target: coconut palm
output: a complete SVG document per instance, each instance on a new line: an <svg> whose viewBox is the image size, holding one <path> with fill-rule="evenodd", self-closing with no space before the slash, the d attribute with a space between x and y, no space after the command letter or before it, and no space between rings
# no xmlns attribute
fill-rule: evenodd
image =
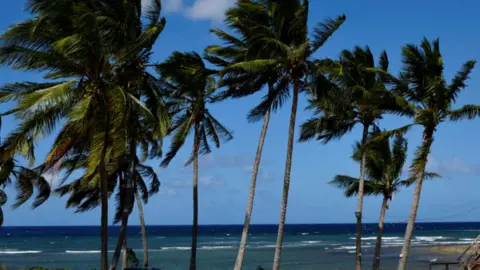
<svg viewBox="0 0 480 270"><path fill-rule="evenodd" d="M36 208L45 202L49 198L51 191L50 185L46 179L35 171L23 166L19 165L18 161L12 158L0 162L0 186L4 188L9 184L14 183L18 193L16 197L16 201L13 207L16 208L22 205L30 199L36 190L36 194L31 208ZM0 228L2 226L4 219L3 211L1 207L5 205L8 197L4 191L0 189Z"/></svg>
<svg viewBox="0 0 480 270"><path fill-rule="evenodd" d="M384 113L411 114L412 110L407 102L386 90L386 78L381 74L373 72L368 68L375 68L375 61L373 55L368 47L362 48L357 46L352 51L344 50L341 54L338 64L342 67L330 75L332 83L325 84L324 80L317 81L317 88L329 89L327 95L312 95L309 107L314 110L315 116L302 124L301 130L300 141L306 141L314 139L327 143L333 139L339 139L349 132L357 125L362 126L361 145L366 145L370 129L374 127L376 122L383 117ZM355 213L357 222L356 233L356 269L361 269L361 229L364 188L364 180L366 164L366 153L362 153L360 160L360 171L357 209ZM384 51L379 58L379 69L387 72L389 63L387 55Z"/></svg>
<svg viewBox="0 0 480 270"><path fill-rule="evenodd" d="M270 110L279 108L290 95L291 88L293 97L290 121L289 126L287 152L283 192L280 213L280 218L273 269L279 269L288 197L289 190L293 148L293 142L299 93L308 87L310 83L310 75L318 69L314 64L312 56L345 21L345 16L340 16L335 19L329 19L315 27L312 41L308 37L308 15L309 1L292 0L282 1L267 1L269 7L273 9L275 13L274 27L270 28L266 26L257 24L249 37L251 43L255 45L255 52L261 59L247 60L231 65L222 72L227 75L238 74L238 70L248 73L262 73L267 71L279 74L273 90L263 98L262 102L249 113L249 120L254 121L261 119Z"/></svg>
<svg viewBox="0 0 480 270"><path fill-rule="evenodd" d="M160 182L153 168L145 165L137 158L135 161L136 165L135 172L134 192L139 212L139 216L141 223L142 239L144 247L144 266L148 259L148 254L146 238L146 230L144 221L142 203L148 203L149 197L159 192ZM88 174L85 174L67 184L63 184L55 190L60 196L64 196L68 195L66 206L68 208L76 208L76 212L84 212L92 209L98 207L100 196L99 189L88 184L90 182ZM111 195L116 191L115 197L117 202L117 207L114 219L114 223L120 222L122 218L124 207L124 200L123 200L125 189L120 187L126 183L126 178L129 177L129 156L125 155L119 162L112 162L106 165L109 177L109 195ZM65 170L65 174L61 182L67 180L73 171L80 169L86 165L86 154L80 154L77 156L73 155L62 162L62 166L56 170Z"/></svg>
<svg viewBox="0 0 480 270"><path fill-rule="evenodd" d="M208 46L205 50L206 54L205 58L211 62L224 69L229 67L233 64L239 63L247 60L262 59L254 51L255 44L248 43L252 30L257 24L266 25L271 28L272 15L266 1L259 1L243 0L237 2L236 5L227 11L225 22L229 29L239 35L232 34L220 29L212 29L211 32L215 34L219 39L223 41L223 46ZM266 85L268 85L268 91L267 95L273 91L274 84L278 76L274 71L270 72L266 71L262 73L246 72L238 69L238 73L230 73L229 76L222 76L218 86L226 86L227 90L219 94L219 98L238 98L255 93L260 90ZM248 238L248 233L253 207L257 177L260 167L261 156L270 118L270 110L267 110L264 117L262 128L252 169L252 174L249 194L243 230L237 257L234 269L238 270L242 268L245 251Z"/></svg>
<svg viewBox="0 0 480 270"><path fill-rule="evenodd" d="M101 260L102 270L107 270L108 266L107 250L108 192L105 160L118 157L110 155L112 148L119 148L112 153L123 155L118 149L125 149L125 132L122 128L122 122L126 100L123 90L110 81L112 68L111 56L115 50L110 42L118 31L113 31L103 16L96 17L97 6L91 1L45 1L33 0L28 3L28 9L34 17L13 26L1 35L0 64L10 66L15 69L43 71L45 79L51 81L42 83L23 82L6 85L1 89L3 102L16 100L16 107L7 113L13 114L21 120L19 127L8 135L2 146L5 160L10 158L34 142L50 134L55 130L61 119L65 119L66 123L61 129L49 156L51 160L60 161L68 149L88 145L90 152L88 159L88 173L93 175L98 173L100 176L96 183L101 191L102 209L102 251ZM82 144L76 144L76 138L82 138Z"/></svg>
<svg viewBox="0 0 480 270"><path fill-rule="evenodd" d="M111 269L116 269L119 258L121 247L126 245L126 230L129 215L132 211L134 202L135 162L137 156L138 136L145 136L139 132L155 136L154 140L161 140L166 134L169 123L169 116L167 108L163 103L162 97L157 85L158 80L153 77L147 70L152 52L152 48L165 26L166 22L165 18L161 17L161 7L160 0L153 0L148 8L142 8L140 1L118 1L111 4L111 13L122 18L122 23L128 31L122 31L123 35L119 35L118 39L115 43L118 47L114 58L116 62L115 75L117 83L137 100L145 100L145 104L139 103L128 106L130 110L126 112L128 125L128 148L130 164L128 165L130 172L127 176L122 186L124 190L121 204L124 208L121 220L121 228L111 265ZM148 266L147 252L144 248L145 257L144 266ZM149 147L148 142L141 147ZM144 114L150 110L151 113ZM146 240L143 245L146 246Z"/></svg>
<svg viewBox="0 0 480 270"><path fill-rule="evenodd" d="M419 204L423 181L426 177L425 169L432 144L434 140L434 135L440 123L450 120L455 121L463 119L472 119L480 115L480 106L474 105L465 105L457 110L452 108L462 90L467 86L466 82L476 62L472 60L465 62L449 84L443 73L444 65L440 50L439 40L428 41L425 37L420 45L408 44L402 48L402 61L403 65L400 74L399 79L389 76L393 83L396 92L404 96L411 102L415 104L415 116L412 124L385 133L385 136L406 132L412 125L419 125L423 127L423 140L416 152L411 168L411 175L416 178L412 206L406 230L398 269L402 270L406 268L413 230Z"/></svg>
<svg viewBox="0 0 480 270"><path fill-rule="evenodd" d="M388 137L382 139L368 144L365 151L366 159L366 174L364 194L368 196L371 195L382 195L383 197L379 218L378 229L373 265L373 269L380 269L380 256L385 215L390 201L392 201L394 193L399 192L401 188L409 186L414 183L415 178L400 179L407 156L407 140L402 136L397 134L390 147L390 141ZM360 179L345 175L336 175L334 179L328 183L330 183L345 191L345 196L349 198L358 194ZM357 142L354 149L353 159L357 162L361 162L362 154L362 144ZM380 135L380 130L375 128L369 135L369 141L376 136ZM426 173L427 178L440 177L434 173Z"/></svg>
<svg viewBox="0 0 480 270"><path fill-rule="evenodd" d="M18 129L10 134L4 142L4 152L7 159L23 149L31 141L35 141L51 133L62 118L66 120L46 161L50 164L61 163L62 159L73 152L89 151L88 174L101 176L93 179L98 184L102 194L102 270L108 269L107 247L108 197L107 174L105 160L116 160L126 151L127 139L130 134L125 127L133 108L145 119L163 119L155 116L159 111L150 112L129 89L120 84L117 79L132 58L125 48L141 48L135 59L148 56L149 44L156 38L163 28L163 24L156 11L146 13L152 22L146 28L146 33L136 37L136 46L132 45L133 39L125 35L124 17L116 17L118 8L123 6L116 2L101 3L94 1L35 1L31 0L28 7L34 18L14 26L1 36L2 44L0 51L0 63L19 69L46 71L45 79L56 79L52 82L42 83L25 82L7 85L2 88L2 101L17 101L18 106L6 114L14 114L23 120ZM124 12L128 13L141 11L140 0L135 7L126 7ZM155 92L147 101L157 100ZM158 137L159 132L153 132L151 137ZM160 4L154 1L153 9ZM162 129L153 127L150 132ZM141 64L141 60L134 63Z"/></svg>
<svg viewBox="0 0 480 270"><path fill-rule="evenodd" d="M190 132L193 132L194 139L192 153L186 165L193 163L193 220L190 270L196 270L196 256L198 225L198 161L199 155L207 154L211 152L211 148L209 142L210 139L218 149L222 140L228 141L233 138L231 132L220 123L209 111L207 105L214 101L216 86L216 82L214 76L217 72L206 67L200 55L196 53L187 53L175 52L163 63L158 65L157 69L163 80L171 107L172 112L175 116L171 130L172 138L171 146L162 163L164 167L170 163L184 144Z"/></svg>

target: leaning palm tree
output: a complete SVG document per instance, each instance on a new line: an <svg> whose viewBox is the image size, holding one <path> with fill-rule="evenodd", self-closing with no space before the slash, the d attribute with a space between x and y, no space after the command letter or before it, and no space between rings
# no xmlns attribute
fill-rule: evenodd
<svg viewBox="0 0 480 270"><path fill-rule="evenodd" d="M173 159L184 144L187 138L189 133L193 131L193 147L191 156L187 161L186 165L193 163L193 216L192 239L190 266L190 270L196 270L196 257L198 226L198 161L199 155L209 154L211 151L209 140L213 141L216 147L220 147L221 140L229 141L233 138L231 132L220 123L209 111L207 105L214 101L216 86L216 82L214 76L217 71L207 68L200 55L196 53L187 53L175 52L163 63L156 68L164 81L165 92L169 93L168 100L170 102L172 114L175 115L171 129L172 141L169 151L162 162L162 166L167 166Z"/></svg>
<svg viewBox="0 0 480 270"><path fill-rule="evenodd" d="M393 141L392 147L390 146L389 137L382 138L382 140L373 142L367 145L365 150L366 158L366 176L364 188L364 193L366 196L373 195L383 195L380 213L373 265L373 269L376 270L380 268L380 258L383 230L386 211L389 203L393 198L393 194L399 191L402 187L407 187L414 183L415 178L400 179L407 156L407 141L403 136L397 135ZM358 194L360 179L345 175L336 175L334 179L328 183L330 183L345 191L345 196L349 198ZM361 143L356 143L354 150L353 158L356 162L360 162L362 157L362 147ZM376 136L380 135L380 129L374 129L369 136L369 141ZM427 173L426 177L431 178L439 176L434 173Z"/></svg>
<svg viewBox="0 0 480 270"><path fill-rule="evenodd" d="M344 50L338 62L341 68L335 70L331 75L331 82L326 84L324 80L317 81L317 88L329 89L327 95L312 95L309 108L313 109L315 116L302 124L300 141L306 141L314 139L327 143L333 139L339 139L349 132L357 125L362 125L360 169L360 173L358 189L358 204L355 214L357 223L356 230L356 269L361 269L361 229L364 188L364 180L367 161L367 155L363 150L368 141L368 134L378 120L382 118L385 113L409 114L412 110L408 107L408 102L388 91L386 87L386 77L368 69L375 68L375 61L373 55L368 47L364 49L357 46L352 51ZM382 52L379 61L379 69L387 71L389 63L386 52Z"/></svg>
<svg viewBox="0 0 480 270"><path fill-rule="evenodd" d="M272 28L272 15L266 1L244 0L236 2L236 5L227 11L225 22L228 27L233 33L229 33L220 29L212 29L211 32L215 34L219 39L223 41L223 46L216 45L208 46L205 50L206 54L205 58L209 61L224 69L229 67L234 64L248 60L263 59L255 50L256 44L249 43L249 36L252 32L252 28L259 24L265 26ZM274 84L278 75L273 71L265 71L261 73L245 72L239 69L237 73L231 73L227 76L222 76L218 86L226 86L227 90L218 95L220 99L229 98L240 98L254 93L260 90L267 84L268 90L267 95L273 91ZM269 123L271 110L269 109L265 114L252 170L252 174L249 194L243 229L237 257L234 269L239 270L242 268L245 251L249 233L249 228L254 202L256 182L260 166L261 157Z"/></svg>
<svg viewBox="0 0 480 270"><path fill-rule="evenodd" d="M275 72L278 76L272 91L264 97L261 103L250 112L249 120L254 121L261 119L269 110L279 108L291 94L290 88L293 96L288 136L287 152L280 217L273 269L278 270L280 266L280 262L289 190L297 107L299 93L308 87L310 83L311 74L318 69L312 58L313 54L317 52L334 32L342 25L346 18L345 16L340 16L335 19L329 19L315 27L312 41L308 37L308 15L309 1L292 0L280 1L267 1L269 7L273 9L276 23L273 28L258 24L252 27L252 32L248 37L250 42L254 45L255 51L261 59L247 60L233 64L222 72L227 75L237 74L239 70L248 73L262 73L266 71Z"/></svg>
<svg viewBox="0 0 480 270"><path fill-rule="evenodd" d="M467 61L457 73L449 84L443 74L444 67L438 38L430 42L425 37L419 47L413 44L407 44L402 49L402 67L399 79L389 76L393 83L395 91L404 96L411 102L416 105L413 124L394 130L385 133L385 136L406 132L412 125L419 125L423 127L423 140L416 152L411 168L412 177L416 177L412 206L406 230L398 270L406 269L407 261L422 188L424 180L426 176L425 169L432 144L434 140L434 134L440 123L450 120L455 121L463 119L472 119L480 115L480 106L474 105L465 105L459 109L452 108L459 94L466 86L466 82L475 65L475 61Z"/></svg>

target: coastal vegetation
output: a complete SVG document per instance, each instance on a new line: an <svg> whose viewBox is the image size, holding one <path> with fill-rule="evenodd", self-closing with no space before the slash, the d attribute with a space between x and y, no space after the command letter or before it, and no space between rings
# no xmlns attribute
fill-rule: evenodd
<svg viewBox="0 0 480 270"><path fill-rule="evenodd" d="M11 109L0 112L0 117L15 116L17 127L2 139L0 146L0 186L14 185L17 191L14 207L18 207L33 198L33 208L41 205L53 194L67 197L66 207L82 212L101 207L100 266L102 270L126 268L129 260L139 264L128 245L127 228L135 201L139 210L143 244L142 266L148 267L148 245L142 205L159 192L161 178L144 162L162 158L159 165L167 167L181 149L191 141L191 155L184 165L193 167L192 196L193 207L190 270L196 270L197 249L200 155L206 155L232 139L235 126L225 117L219 120L209 109L213 103L242 98L264 91L263 96L246 117L251 122L263 121L253 166L244 226L234 269L241 270L246 252L257 179L270 118L291 98L283 187L273 265L274 270L280 269L286 214L291 178L295 139L304 142L314 140L324 144L341 139L358 125L362 128L352 157L359 165L359 176L336 175L330 183L344 189L347 197L357 195L355 269L362 269L361 243L363 195L381 195L382 199L373 269L379 269L384 216L395 191L414 184L413 200L398 269L405 270L424 180L440 176L434 172L426 172L426 166L437 129L443 122L476 119L480 113L480 106L471 104L453 108L476 63L472 60L466 61L450 82L445 76L439 40L423 39L419 45L407 44L401 47L402 62L399 75L391 74L387 52L380 53L377 63L369 47L356 47L339 51L339 58L317 57L323 45L341 33L341 26L348 23L347 16L342 14L309 25L310 0L239 0L226 12L225 27L210 30L221 44L208 46L203 52L174 52L161 63L152 62L153 48L166 25L166 19L162 16L160 0L152 0L146 8L141 1L75 0L29 0L26 5L31 18L13 25L0 36L0 65L17 70L40 72L44 80L11 82L0 87L0 102L14 104ZM407 177L402 172L407 159L407 142L404 135L414 126L422 126L422 142L416 152ZM114 220L121 225L111 262L108 257L108 205L113 196L117 204ZM387 114L412 119L412 124L383 131L379 123ZM305 97L313 116L300 125L300 135L296 136L298 102ZM35 145L53 134L54 138L47 156L37 163ZM44 176L51 173L62 174L60 187L53 189ZM7 194L0 189L0 227L5 219L2 209L7 201ZM163 146L165 137L172 141L167 151Z"/></svg>

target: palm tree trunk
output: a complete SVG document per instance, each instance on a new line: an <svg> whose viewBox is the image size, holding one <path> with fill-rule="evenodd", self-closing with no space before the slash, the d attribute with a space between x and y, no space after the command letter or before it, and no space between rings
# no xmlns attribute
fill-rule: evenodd
<svg viewBox="0 0 480 270"><path fill-rule="evenodd" d="M363 148L365 147L367 139L368 133L369 125L364 125L362 137L362 150L360 170L360 174L358 196L358 200L357 209L355 213L356 219L356 270L361 270L362 266L361 253L361 242L362 220L362 215L364 192L364 181L366 162L366 153Z"/></svg>
<svg viewBox="0 0 480 270"><path fill-rule="evenodd" d="M117 269L118 262L125 242L126 242L126 231L128 223L128 219L123 219L122 217L121 224L121 225L118 238L116 247L113 255L112 262L111 267L110 265L110 270L113 270Z"/></svg>
<svg viewBox="0 0 480 270"><path fill-rule="evenodd" d="M144 217L142 202L138 192L139 191L135 192L135 196L137 203L141 228L142 238L143 250L144 254L143 259L144 263L143 264L146 269L148 266L148 253L147 238L147 234Z"/></svg>
<svg viewBox="0 0 480 270"><path fill-rule="evenodd" d="M414 224L416 219L421 194L422 186L424 178L425 168L427 161L428 155L430 151L430 148L433 142L433 132L424 132L424 136L422 148L426 149L425 150L424 160L420 161L424 164L421 169L418 173L417 178L415 185L413 200L411 208L411 211L405 233L404 242L400 256L400 261L398 266L398 270L405 270L406 268L410 246L414 228Z"/></svg>
<svg viewBox="0 0 480 270"><path fill-rule="evenodd" d="M123 196L121 197L123 208L122 218L122 223L118 238L117 243L112 260L110 270L116 270L120 256L120 252L122 248L124 242L126 242L126 231L128 224L128 219L133 207L133 202L135 177L136 155L136 142L135 137L132 133L131 136L129 150L129 164L128 173L129 175L126 179L126 183L125 183Z"/></svg>
<svg viewBox="0 0 480 270"><path fill-rule="evenodd" d="M101 201L101 270L108 270L108 178L105 161L107 148L108 144L109 134L109 116L107 112L106 119L106 128L105 135L104 144L99 164L100 183Z"/></svg>
<svg viewBox="0 0 480 270"><path fill-rule="evenodd" d="M195 125L195 134L194 145L193 149L194 161L193 187L193 215L192 238L191 251L190 266L189 270L196 270L196 260L198 225L198 155L200 142L198 129L198 125Z"/></svg>
<svg viewBox="0 0 480 270"><path fill-rule="evenodd" d="M124 269L128 268L127 251L127 246L126 239L125 237L124 242L122 246L122 270L126 270Z"/></svg>
<svg viewBox="0 0 480 270"><path fill-rule="evenodd" d="M260 166L261 157L264 143L267 132L270 116L270 110L268 110L265 116L259 141L253 168L252 176L248 201L243 230L239 249L235 265L233 270L241 270L243 262L248 236L249 227L251 218L254 200L256 184L257 177ZM269 86L270 90L272 87L270 84Z"/></svg>
<svg viewBox="0 0 480 270"><path fill-rule="evenodd" d="M298 101L299 89L299 82L297 81L294 85L293 97L290 120L289 127L288 137L287 152L285 170L283 190L282 200L280 212L280 220L278 230L277 239L274 258L273 266L273 270L279 270L280 268L281 253L282 249L283 237L286 215L290 182L291 167L292 163L293 148L295 132L296 117Z"/></svg>
<svg viewBox="0 0 480 270"><path fill-rule="evenodd" d="M380 269L380 257L382 241L382 236L384 228L384 221L387 207L388 199L386 196L384 196L381 208L381 210L378 227L378 232L376 241L375 252L374 257L373 270L377 270Z"/></svg>

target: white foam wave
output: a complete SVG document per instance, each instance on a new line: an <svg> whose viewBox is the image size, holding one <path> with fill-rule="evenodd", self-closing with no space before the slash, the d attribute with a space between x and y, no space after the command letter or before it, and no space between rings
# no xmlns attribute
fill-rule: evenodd
<svg viewBox="0 0 480 270"><path fill-rule="evenodd" d="M164 239L168 237L163 236L159 236L154 238L159 239Z"/></svg>
<svg viewBox="0 0 480 270"><path fill-rule="evenodd" d="M66 250L66 253L71 254L97 254L102 252L99 250Z"/></svg>
<svg viewBox="0 0 480 270"><path fill-rule="evenodd" d="M204 246L199 248L201 250L210 250L225 249L230 249L235 247L233 246Z"/></svg>
<svg viewBox="0 0 480 270"><path fill-rule="evenodd" d="M192 248L188 247L164 247L160 249L164 250L189 250Z"/></svg>
<svg viewBox="0 0 480 270"><path fill-rule="evenodd" d="M1 252L0 250L0 254L16 255L19 254L37 254L42 253L42 251L34 250L27 250L23 251L15 250L2 250Z"/></svg>
<svg viewBox="0 0 480 270"><path fill-rule="evenodd" d="M342 246L334 248L336 250L353 250L357 248L354 246Z"/></svg>
<svg viewBox="0 0 480 270"><path fill-rule="evenodd" d="M439 236L417 236L416 235L415 240L420 241L432 242L434 241L441 240L450 239L449 237Z"/></svg>
<svg viewBox="0 0 480 270"><path fill-rule="evenodd" d="M350 254L357 252L353 250L349 250L348 253L352 253Z"/></svg>
<svg viewBox="0 0 480 270"><path fill-rule="evenodd" d="M476 239L474 238L461 238L458 240L465 241L473 241Z"/></svg>
<svg viewBox="0 0 480 270"><path fill-rule="evenodd" d="M317 244L323 242L321 241L301 241L301 243L308 244Z"/></svg>
<svg viewBox="0 0 480 270"><path fill-rule="evenodd" d="M310 233L306 232L300 234L305 236L306 235L310 235Z"/></svg>

